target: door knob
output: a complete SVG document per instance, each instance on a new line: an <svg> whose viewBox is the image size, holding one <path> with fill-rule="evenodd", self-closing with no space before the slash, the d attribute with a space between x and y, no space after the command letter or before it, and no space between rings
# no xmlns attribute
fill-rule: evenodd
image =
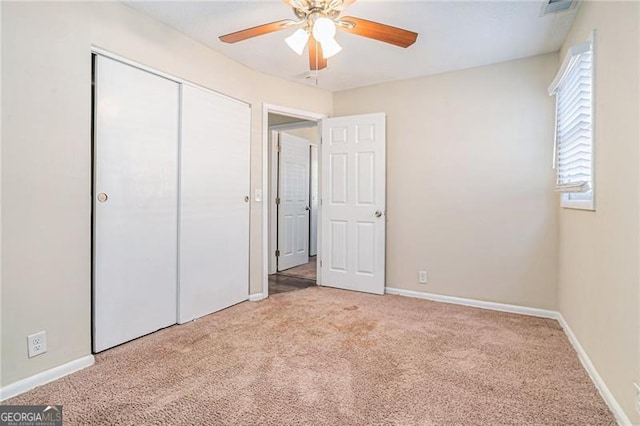
<svg viewBox="0 0 640 426"><path fill-rule="evenodd" d="M244 202L247 203L249 202L249 196L245 196L244 198Z"/></svg>
<svg viewBox="0 0 640 426"><path fill-rule="evenodd" d="M309 206L305 206L305 210L309 211L310 209L310 207Z"/></svg>
<svg viewBox="0 0 640 426"><path fill-rule="evenodd" d="M108 198L108 195L105 193L99 193L97 196L97 200L102 203L106 202Z"/></svg>
<svg viewBox="0 0 640 426"><path fill-rule="evenodd" d="M380 217L382 216L382 211L378 210L375 212L375 216L379 218Z"/></svg>

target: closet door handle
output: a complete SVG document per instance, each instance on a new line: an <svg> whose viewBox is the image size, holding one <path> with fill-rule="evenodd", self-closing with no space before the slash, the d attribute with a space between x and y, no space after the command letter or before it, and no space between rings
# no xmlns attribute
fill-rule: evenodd
<svg viewBox="0 0 640 426"><path fill-rule="evenodd" d="M244 198L244 202L247 203L249 202L249 196L245 196Z"/></svg>
<svg viewBox="0 0 640 426"><path fill-rule="evenodd" d="M108 195L105 193L99 193L97 196L97 200L102 203L106 202L108 199Z"/></svg>

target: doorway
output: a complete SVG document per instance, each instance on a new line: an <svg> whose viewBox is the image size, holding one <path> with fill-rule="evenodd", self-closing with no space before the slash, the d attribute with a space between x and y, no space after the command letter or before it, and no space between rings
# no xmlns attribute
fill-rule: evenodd
<svg viewBox="0 0 640 426"><path fill-rule="evenodd" d="M319 131L317 122L271 113L268 116L269 123L271 152L269 198L271 215L270 224L271 250L274 254L270 257L269 276L269 293L274 294L297 290L316 285L317 277L318 160Z"/></svg>
<svg viewBox="0 0 640 426"><path fill-rule="evenodd" d="M384 113L378 113L328 118L321 115L272 106L264 104L263 109L263 162L263 190L256 193L256 198L266 197L263 208L263 292L252 296L249 300L259 300L269 295L269 275L278 274L276 259L277 225L272 227L276 194L270 193L272 170L278 170L271 165L278 157L272 151L269 124L269 113L304 121L312 121L320 125L320 144L318 148L318 167L319 195L317 245L316 285L384 295L385 283L386 225L386 129L386 117Z"/></svg>
<svg viewBox="0 0 640 426"><path fill-rule="evenodd" d="M318 279L319 237L319 166L320 134L319 121L322 115L293 110L286 108L265 105L264 113L266 158L264 194L265 206L265 272L263 288L263 296L297 290L317 285Z"/></svg>

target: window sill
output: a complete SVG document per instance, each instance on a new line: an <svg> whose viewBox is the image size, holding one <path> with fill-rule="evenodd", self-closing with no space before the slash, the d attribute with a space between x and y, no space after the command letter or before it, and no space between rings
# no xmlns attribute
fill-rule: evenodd
<svg viewBox="0 0 640 426"><path fill-rule="evenodd" d="M595 209L593 200L561 200L561 208L580 210L590 211L595 212Z"/></svg>

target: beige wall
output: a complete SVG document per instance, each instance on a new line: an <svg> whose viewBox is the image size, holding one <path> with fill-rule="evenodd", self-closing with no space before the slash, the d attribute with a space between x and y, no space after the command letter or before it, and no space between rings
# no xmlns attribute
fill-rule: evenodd
<svg viewBox="0 0 640 426"><path fill-rule="evenodd" d="M288 82L252 71L173 30L123 5L114 3L2 3L2 89L2 230L2 385L7 384L90 353L90 290L91 151L90 138L91 72L90 52L92 44L152 67L252 103L251 190L261 188L262 102L327 114L331 114L332 96L329 92ZM262 204L253 203L251 213L251 291L258 294L262 287ZM45 329L48 335L48 353L32 359L27 358L26 335Z"/></svg>
<svg viewBox="0 0 640 426"><path fill-rule="evenodd" d="M550 309L556 309L557 251L557 199L553 192L553 173L551 169L554 115L552 99L545 92L558 67L557 54L550 54L511 62L340 92L334 96L334 116L376 112L387 112L387 286L398 288ZM420 286L417 281L419 269L427 269L429 284Z"/></svg>
<svg viewBox="0 0 640 426"><path fill-rule="evenodd" d="M287 124L296 123L302 122L307 120L294 117L286 116L278 114L270 113L268 115L268 121L270 126Z"/></svg>
<svg viewBox="0 0 640 426"><path fill-rule="evenodd" d="M318 126L312 126L314 127L309 127L289 129L283 129L282 132L307 139L313 145L318 145L320 136L319 133Z"/></svg>
<svg viewBox="0 0 640 426"><path fill-rule="evenodd" d="M592 30L596 29L595 48L595 186L596 212L560 209L559 264L559 309L609 388L634 424L640 424L640 418L634 409L634 390L631 382L640 380L639 323L640 319L639 286L639 185L639 87L639 6L637 2L583 2L561 53L561 58L569 46L585 41Z"/></svg>

